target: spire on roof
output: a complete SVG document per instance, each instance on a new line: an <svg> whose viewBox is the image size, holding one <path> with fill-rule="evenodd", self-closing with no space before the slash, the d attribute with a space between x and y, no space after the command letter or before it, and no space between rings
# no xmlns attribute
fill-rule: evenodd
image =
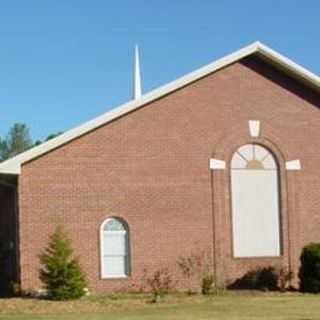
<svg viewBox="0 0 320 320"><path fill-rule="evenodd" d="M135 48L134 64L133 83L133 100L138 99L141 97L142 93L141 86L141 82L140 65L139 50L138 45L136 45Z"/></svg>

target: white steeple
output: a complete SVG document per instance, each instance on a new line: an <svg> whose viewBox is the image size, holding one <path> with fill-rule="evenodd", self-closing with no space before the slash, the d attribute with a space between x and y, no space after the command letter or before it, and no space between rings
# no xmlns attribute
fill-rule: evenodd
<svg viewBox="0 0 320 320"><path fill-rule="evenodd" d="M135 48L134 64L133 83L133 100L138 99L141 97L142 93L141 86L141 82L140 65L139 50L138 45L136 45Z"/></svg>

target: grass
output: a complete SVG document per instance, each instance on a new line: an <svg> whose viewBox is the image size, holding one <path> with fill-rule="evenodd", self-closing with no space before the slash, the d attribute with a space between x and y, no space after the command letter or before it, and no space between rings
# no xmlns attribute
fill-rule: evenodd
<svg viewBox="0 0 320 320"><path fill-rule="evenodd" d="M320 296L294 293L281 294L277 293L265 293L249 292L241 293L229 292L223 295L203 297L204 296L187 296L181 294L171 295L163 299L160 304L151 304L147 295L125 295L95 296L86 298L79 301L63 302L56 302L41 300L16 298L12 299L0 299L0 319L13 320L53 320L57 319L72 320L144 320L148 319L155 320L189 320L193 319L206 320L235 320L258 320L262 319L275 320L320 320Z"/></svg>

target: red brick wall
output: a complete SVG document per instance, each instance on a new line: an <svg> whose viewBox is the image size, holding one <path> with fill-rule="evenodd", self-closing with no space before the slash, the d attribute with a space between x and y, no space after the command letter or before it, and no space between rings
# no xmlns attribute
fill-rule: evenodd
<svg viewBox="0 0 320 320"><path fill-rule="evenodd" d="M68 231L89 281L90 288L95 291L106 291L124 289L140 282L144 268L151 271L162 266L169 267L176 280L182 280L175 263L178 257L188 255L192 250L207 249L215 260L216 271L220 279L228 280L236 278L257 265L281 264L289 265L297 272L300 250L304 244L311 241L320 241L320 109L320 96L262 63L251 58L221 70L123 117L23 166L19 184L20 194L20 224L22 285L25 289L39 287L37 255L46 244L49 235L57 224L63 224ZM208 167L208 161L211 156L229 161L233 152L239 145L256 141L268 146L278 157L281 169L283 257L274 259L233 259L231 252L231 222L229 180L229 170L211 172ZM126 220L130 228L132 263L132 276L123 280L101 280L99 261L99 227L103 220L111 216L118 216ZM262 137L256 140L249 138L248 121L252 119L261 121ZM296 172L289 172L284 170L284 160L301 159L303 170ZM180 281L179 286L187 284Z"/></svg>

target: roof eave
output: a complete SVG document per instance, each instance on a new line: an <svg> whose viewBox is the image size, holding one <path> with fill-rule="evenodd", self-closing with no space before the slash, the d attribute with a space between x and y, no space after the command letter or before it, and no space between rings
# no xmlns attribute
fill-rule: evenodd
<svg viewBox="0 0 320 320"><path fill-rule="evenodd" d="M268 63L273 62L280 70L302 82L307 86L319 92L320 92L320 77L286 57L282 55L270 48L261 43L257 42L257 48L256 53L264 58Z"/></svg>

